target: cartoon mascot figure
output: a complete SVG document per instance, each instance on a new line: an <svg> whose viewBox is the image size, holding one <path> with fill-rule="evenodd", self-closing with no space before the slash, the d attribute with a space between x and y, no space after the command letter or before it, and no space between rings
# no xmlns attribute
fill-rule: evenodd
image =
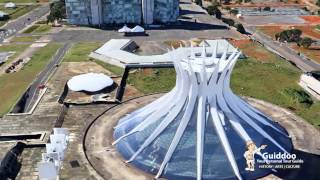
<svg viewBox="0 0 320 180"><path fill-rule="evenodd" d="M260 153L261 150L266 148L268 146L266 145L261 145L258 149L254 142L250 140L246 142L247 151L245 151L244 156L245 160L246 158L247 167L245 169L248 171L254 171L254 167L255 161L254 156L256 153Z"/></svg>

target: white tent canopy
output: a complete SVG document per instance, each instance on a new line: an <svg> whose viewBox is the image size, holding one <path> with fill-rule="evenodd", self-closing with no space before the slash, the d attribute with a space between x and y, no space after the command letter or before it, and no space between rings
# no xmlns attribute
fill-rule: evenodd
<svg viewBox="0 0 320 180"><path fill-rule="evenodd" d="M83 74L76 76L72 77L67 83L68 87L73 91L83 91L94 92L99 91L107 87L112 85L114 81L108 76L104 74L100 73L86 73L88 74Z"/></svg>
<svg viewBox="0 0 320 180"><path fill-rule="evenodd" d="M7 13L0 11L0 17L3 17L9 15Z"/></svg>
<svg viewBox="0 0 320 180"><path fill-rule="evenodd" d="M16 6L16 4L12 2L9 2L5 4L5 8L15 8Z"/></svg>
<svg viewBox="0 0 320 180"><path fill-rule="evenodd" d="M123 33L127 32L131 32L131 29L125 25L120 29L119 28L118 32Z"/></svg>
<svg viewBox="0 0 320 180"><path fill-rule="evenodd" d="M144 32L145 31L144 28L138 25L136 26L132 29L131 28L131 32Z"/></svg>

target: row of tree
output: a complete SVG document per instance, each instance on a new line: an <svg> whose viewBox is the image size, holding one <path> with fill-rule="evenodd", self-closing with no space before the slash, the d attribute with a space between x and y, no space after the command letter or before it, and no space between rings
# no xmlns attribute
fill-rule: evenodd
<svg viewBox="0 0 320 180"><path fill-rule="evenodd" d="M207 7L207 11L209 15L216 16L217 19L221 19L222 21L230 26L232 26L236 28L239 32L244 34L245 33L246 33L245 29L242 24L234 21L233 19L225 18L222 17L222 14L218 7L219 7L220 4L215 1L214 1Z"/></svg>
<svg viewBox="0 0 320 180"><path fill-rule="evenodd" d="M66 18L66 11L65 4L65 0L58 0L60 1L56 1L50 4L50 13L47 17L47 21L50 22L54 22L55 20L59 20L58 21L62 19Z"/></svg>
<svg viewBox="0 0 320 180"><path fill-rule="evenodd" d="M298 46L301 46L305 48L309 48L312 44L315 41L308 37L301 37L302 33L303 32L299 29L291 29L289 30L285 30L279 33L275 34L275 39L281 42L293 42L297 43Z"/></svg>

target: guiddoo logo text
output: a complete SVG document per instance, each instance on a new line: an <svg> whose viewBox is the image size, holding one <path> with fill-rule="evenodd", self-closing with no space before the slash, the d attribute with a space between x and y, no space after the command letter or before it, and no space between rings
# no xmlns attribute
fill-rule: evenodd
<svg viewBox="0 0 320 180"><path fill-rule="evenodd" d="M265 169L296 169L300 168L303 163L303 159L298 159L296 154L293 154L285 152L275 152L271 153L265 152L260 152L263 150L268 146L266 145L262 145L258 148L253 141L248 141L246 144L247 150L244 154L244 158L246 159L246 163L247 167L245 169L248 171L254 171L255 169L255 163L259 164L258 165L258 168ZM262 159L255 159L255 155L259 155Z"/></svg>

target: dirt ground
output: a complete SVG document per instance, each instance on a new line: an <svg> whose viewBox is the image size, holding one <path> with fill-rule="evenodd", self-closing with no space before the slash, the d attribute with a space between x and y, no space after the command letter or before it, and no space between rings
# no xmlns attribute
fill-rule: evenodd
<svg viewBox="0 0 320 180"><path fill-rule="evenodd" d="M272 26L268 26L258 27L258 31L259 30L271 37L274 38L276 33L278 33L284 30L293 29L291 28L299 29L303 32L303 36L306 36L315 39L320 39L320 31L315 30L315 26L311 25L300 25L302 26L294 25L295 26L289 25L282 25L280 26L274 25Z"/></svg>
<svg viewBox="0 0 320 180"><path fill-rule="evenodd" d="M299 47L295 44L291 44L290 47L294 49L298 52L299 52L315 61L319 63L320 63L320 47L312 47L312 46L307 49L302 47Z"/></svg>
<svg viewBox="0 0 320 180"><path fill-rule="evenodd" d="M246 56L254 58L257 60L264 62L269 62L273 60L274 58L274 54L270 53L269 51L255 43L249 39L246 39L242 40L234 40L230 41L231 43L232 44L240 49Z"/></svg>
<svg viewBox="0 0 320 180"><path fill-rule="evenodd" d="M301 16L301 18L302 18L307 22L310 24L320 24L320 16Z"/></svg>

